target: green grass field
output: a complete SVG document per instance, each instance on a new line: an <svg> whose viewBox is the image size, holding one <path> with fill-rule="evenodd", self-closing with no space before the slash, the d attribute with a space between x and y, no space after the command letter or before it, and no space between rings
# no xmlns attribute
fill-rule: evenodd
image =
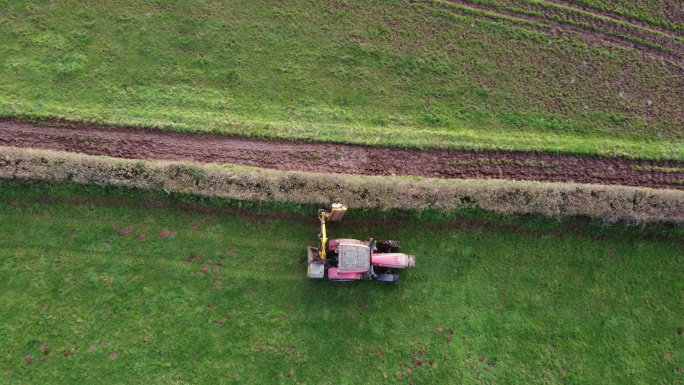
<svg viewBox="0 0 684 385"><path fill-rule="evenodd" d="M318 233L314 207L230 202L120 189L0 181L0 383L284 383L554 383L577 384L677 383L684 377L684 228L604 226L581 219L561 221L499 216L467 211L458 213L350 212L343 222L330 226L331 236L401 239L405 252L417 255L417 267L403 273L403 280L394 286L377 282L336 283L308 280L301 258ZM53 118L184 131L423 148L501 149L684 160L684 112L680 101L684 78L666 62L621 46L587 46L577 34L548 35L525 27L536 25L432 0L403 6L399 0L350 1L108 1L0 0L0 117L42 120ZM615 5L618 13L677 31L684 28L662 0L571 0L603 10Z"/></svg>
<svg viewBox="0 0 684 385"><path fill-rule="evenodd" d="M0 116L39 119L51 117L189 131L207 131L248 136L309 139L424 148L433 147L538 151L684 160L684 114L680 106L684 79L663 61L623 47L588 46L573 34L555 37L510 23L469 14L450 13L431 3L401 5L399 0L360 2L335 1L327 2L199 1L147 3L123 0L104 2L0 1Z"/></svg>
<svg viewBox="0 0 684 385"><path fill-rule="evenodd" d="M0 382L5 383L128 383L511 383L608 384L682 382L684 361L684 283L682 276L684 237L681 228L603 228L582 220L567 222L488 217L477 214L449 217L428 213L397 218L382 212L350 212L345 220L330 227L331 235L401 239L405 251L417 255L417 267L404 273L402 281L392 286L378 282L338 283L307 280L305 266L298 261L319 230L311 208L291 206L286 213L252 203L247 209L236 203L199 202L195 199L103 188L0 182Z"/></svg>

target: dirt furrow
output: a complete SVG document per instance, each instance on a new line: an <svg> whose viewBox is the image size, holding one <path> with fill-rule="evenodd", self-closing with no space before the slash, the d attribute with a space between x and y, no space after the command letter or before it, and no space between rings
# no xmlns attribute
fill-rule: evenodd
<svg viewBox="0 0 684 385"><path fill-rule="evenodd" d="M672 35L666 34L650 29L644 28L634 24L624 22L560 5L548 3L535 3L524 0L512 0L512 4L523 10L542 14L546 17L554 19L561 22L605 33L626 39L639 43L641 41L662 47L670 51L676 55L681 56L684 50L684 45L681 38Z"/></svg>
<svg viewBox="0 0 684 385"><path fill-rule="evenodd" d="M122 158L156 160L185 160L204 163L233 164L274 169L364 175L408 175L437 178L501 179L539 181L589 183L663 188L684 189L684 162L631 160L619 158L584 157L515 152L482 152L433 150L429 151L324 143L254 140L205 134L186 134L139 129L111 128L72 123L63 127L40 126L10 121L0 121L0 146L61 150L92 155L104 155Z"/></svg>
<svg viewBox="0 0 684 385"><path fill-rule="evenodd" d="M670 28L640 20L613 12L590 7L585 5L563 0L546 0L544 1L590 13L607 18L614 19L622 22L632 24L647 29L658 31L665 34L680 38L684 38L684 33L683 31Z"/></svg>
<svg viewBox="0 0 684 385"><path fill-rule="evenodd" d="M476 4L468 0L447 0L445 1L462 7L501 15L514 19L535 23L549 27L549 30L543 30L539 32L558 34L554 29L560 29L574 32L580 35L583 42L592 45L600 42L627 47L665 59L674 64L679 72L684 68L684 45L679 38L655 34L638 27L615 23L605 18L594 18L574 12L569 9L562 9L558 7L529 3L525 1L513 1L509 4L515 6L495 7L480 3ZM540 31L539 28L528 25L524 27ZM452 7L449 11L458 11Z"/></svg>

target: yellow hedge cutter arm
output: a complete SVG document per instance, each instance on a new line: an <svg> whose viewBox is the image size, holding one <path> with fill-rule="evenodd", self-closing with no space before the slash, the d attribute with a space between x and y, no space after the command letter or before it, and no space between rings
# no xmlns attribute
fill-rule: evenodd
<svg viewBox="0 0 684 385"><path fill-rule="evenodd" d="M342 219L346 212L347 208L340 203L333 203L329 210L319 210L318 215L321 225L321 231L319 235L320 244L318 253L320 260L326 260L326 246L327 242L326 221L338 221Z"/></svg>

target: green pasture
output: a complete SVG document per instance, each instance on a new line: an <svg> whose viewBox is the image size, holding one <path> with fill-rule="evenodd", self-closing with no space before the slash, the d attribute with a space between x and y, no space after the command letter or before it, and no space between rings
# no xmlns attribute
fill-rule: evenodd
<svg viewBox="0 0 684 385"><path fill-rule="evenodd" d="M476 213L446 216L435 213L393 215L380 212L350 212L345 220L330 226L331 236L394 238L402 241L404 251L417 255L417 263L396 285L373 282L333 283L306 279L306 266L299 263L307 245L314 244L318 230L312 207L281 207L213 201L104 188L0 182L0 383L62 384L67 383L278 383L345 384L350 383L645 384L682 381L684 361L684 286L683 273L684 235L681 228L651 227L647 228L605 227L579 219L563 223L539 219L486 217Z"/></svg>
<svg viewBox="0 0 684 385"><path fill-rule="evenodd" d="M487 18L477 12L447 11L436 2L403 4L398 0L352 1L161 1L145 2L121 0L102 2L32 0L23 2L0 0L0 117L39 119L53 118L188 131L214 132L246 136L330 141L423 148L499 149L684 160L684 119L681 102L682 77L660 60L624 47L587 46L575 35L551 36L502 19Z"/></svg>

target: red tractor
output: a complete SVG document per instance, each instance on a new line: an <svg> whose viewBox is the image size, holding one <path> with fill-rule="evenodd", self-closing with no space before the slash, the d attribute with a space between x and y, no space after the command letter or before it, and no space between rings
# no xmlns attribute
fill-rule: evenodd
<svg viewBox="0 0 684 385"><path fill-rule="evenodd" d="M344 205L335 202L326 210L319 210L318 215L321 225L318 247L308 247L308 278L324 278L327 270L328 279L337 281L368 280L375 279L386 282L394 282L399 280L400 276L392 272L392 269L406 268L415 266L415 256L402 253L395 252L400 246L400 242L391 240L379 241L371 240L367 242L353 239L335 239L328 241L326 231L326 221L338 221L342 219L347 209Z"/></svg>

